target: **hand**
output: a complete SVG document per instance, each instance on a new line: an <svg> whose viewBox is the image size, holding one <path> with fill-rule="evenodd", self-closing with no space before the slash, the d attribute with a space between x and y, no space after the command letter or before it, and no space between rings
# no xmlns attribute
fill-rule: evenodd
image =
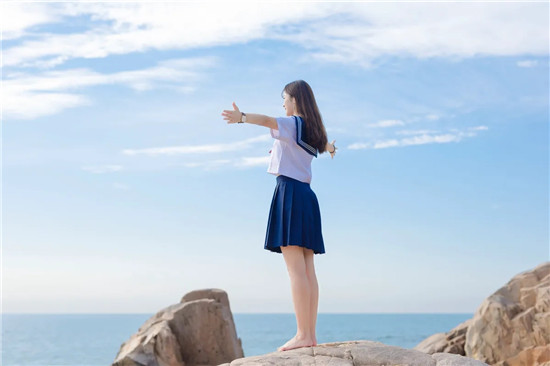
<svg viewBox="0 0 550 366"><path fill-rule="evenodd" d="M334 146L334 142L337 140L334 140L329 144L332 145L332 151L331 153L329 149L329 151L331 155L331 158L333 158L336 152L337 147Z"/></svg>
<svg viewBox="0 0 550 366"><path fill-rule="evenodd" d="M224 110L222 114L220 115L224 116L224 120L225 120L229 121L227 122L228 124L240 122L242 117L241 113L235 102L232 103L234 110Z"/></svg>

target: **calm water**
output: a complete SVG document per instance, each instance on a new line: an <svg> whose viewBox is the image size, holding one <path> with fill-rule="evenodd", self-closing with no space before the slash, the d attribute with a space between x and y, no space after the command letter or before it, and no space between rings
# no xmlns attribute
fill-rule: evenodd
<svg viewBox="0 0 550 366"><path fill-rule="evenodd" d="M73 366L110 365L113 361L121 346L152 314L3 314L2 319L2 366L30 365L37 366L69 365ZM317 327L317 343L322 343L351 340L373 340L410 349L427 337L435 333L448 331L474 315L472 314L318 314ZM294 314L244 314L234 313L238 336L242 339L245 356L252 356L272 352L295 334L296 327Z"/></svg>

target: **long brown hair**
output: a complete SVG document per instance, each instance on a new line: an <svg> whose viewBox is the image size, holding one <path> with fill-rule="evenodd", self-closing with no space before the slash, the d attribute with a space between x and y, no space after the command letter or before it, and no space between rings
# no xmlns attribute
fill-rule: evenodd
<svg viewBox="0 0 550 366"><path fill-rule="evenodd" d="M285 92L290 98L294 97L296 101L296 114L300 114L303 118L306 128L305 139L308 144L316 148L321 153L326 152L327 134L312 90L309 84L303 80L297 80L287 84L284 88L282 93Z"/></svg>

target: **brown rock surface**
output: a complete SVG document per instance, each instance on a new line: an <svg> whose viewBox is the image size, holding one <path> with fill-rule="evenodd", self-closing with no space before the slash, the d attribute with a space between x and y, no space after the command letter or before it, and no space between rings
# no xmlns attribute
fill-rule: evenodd
<svg viewBox="0 0 550 366"><path fill-rule="evenodd" d="M379 342L365 340L319 344L315 347L308 347L279 352L274 352L263 355L236 359L230 363L226 363L218 366L238 366L242 365L255 366L270 365L293 366L322 365L338 366L342 365L355 366L365 365L372 366L456 366L460 365L467 366L482 366L488 364L466 357L449 353L435 353L431 355L418 351L384 344Z"/></svg>
<svg viewBox="0 0 550 366"><path fill-rule="evenodd" d="M430 354L436 352L450 352L468 356L492 364L498 364L502 366L517 365L533 365L525 360L533 360L533 362L547 362L546 358L550 341L550 262L546 262L531 270L522 272L515 276L504 286L484 300L472 318L458 326L449 332L434 334L421 342L413 348Z"/></svg>
<svg viewBox="0 0 550 366"><path fill-rule="evenodd" d="M493 364L511 358L525 349L538 346L544 346L550 343L550 262L546 262L532 270L523 272L513 277L508 283L486 299L477 310L474 316L466 334L465 349L466 355Z"/></svg>
<svg viewBox="0 0 550 366"><path fill-rule="evenodd" d="M241 341L237 336L234 322L226 292L218 289L207 289L190 292L183 297L180 303L169 306L161 310L145 322L133 336L126 342L122 344L112 366L184 366L215 365L244 357Z"/></svg>
<svg viewBox="0 0 550 366"><path fill-rule="evenodd" d="M413 349L432 354L432 353L439 352L453 353L465 356L464 345L468 327L471 323L472 319L469 319L451 330L451 331L444 333L437 333L427 338L414 347Z"/></svg>
<svg viewBox="0 0 550 366"><path fill-rule="evenodd" d="M550 345L545 346L531 347L523 350L516 355L504 361L500 361L493 366L550 366Z"/></svg>

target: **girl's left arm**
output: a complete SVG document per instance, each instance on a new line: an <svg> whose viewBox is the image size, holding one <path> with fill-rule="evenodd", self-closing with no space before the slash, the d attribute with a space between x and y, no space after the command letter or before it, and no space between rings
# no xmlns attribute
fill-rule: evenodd
<svg viewBox="0 0 550 366"><path fill-rule="evenodd" d="M334 140L330 143L327 142L327 143L325 147L325 151L327 151L330 153L331 157L332 158L333 158L335 154L337 149L338 149L334 144L334 142L337 140Z"/></svg>
<svg viewBox="0 0 550 366"><path fill-rule="evenodd" d="M276 119L272 117L266 115L258 114L246 113L246 122L263 126L273 129L278 130L278 125Z"/></svg>
<svg viewBox="0 0 550 366"><path fill-rule="evenodd" d="M277 130L278 128L277 122L275 118L265 115L260 114L246 113L246 122L270 128ZM224 110L222 115L228 124L241 122L242 115L240 111L233 101L233 106L234 110Z"/></svg>

